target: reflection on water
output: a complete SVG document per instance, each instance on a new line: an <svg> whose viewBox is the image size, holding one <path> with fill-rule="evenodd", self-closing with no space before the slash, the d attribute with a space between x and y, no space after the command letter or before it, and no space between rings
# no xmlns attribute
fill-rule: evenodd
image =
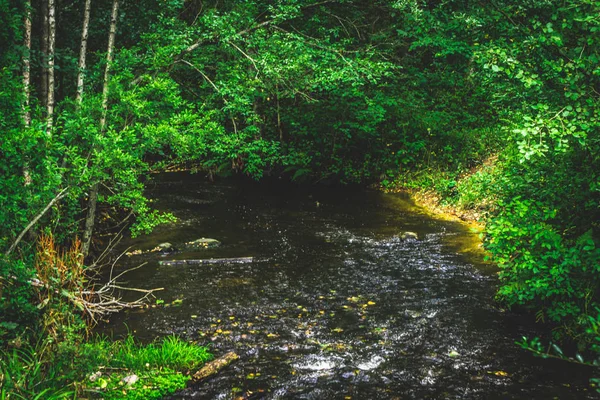
<svg viewBox="0 0 600 400"><path fill-rule="evenodd" d="M149 263L129 276L131 286L167 288L159 295L165 303L140 313L122 313L103 329L120 336L128 329L145 341L173 333L202 344L209 344L217 356L233 349L242 358L210 380L181 392L176 398L226 399L234 398L271 399L413 399L594 398L587 388L587 372L569 365L536 359L513 344L523 334L536 335L514 315L499 310L493 301L496 278L491 267L476 263L477 257L460 254L472 248L477 236L454 222L433 219L403 196L364 190L234 182L210 184L184 174L167 174L157 177L153 191L157 208L173 212L179 219L178 223L157 229L152 235L130 240L125 245L146 250L166 241L176 246L201 237L216 238L224 243L220 248L183 252L169 255L147 254L130 258L127 263ZM253 264L183 265L159 266L157 260L255 256ZM400 240L402 231L415 231L420 240ZM179 298L181 305L169 304Z"/></svg>

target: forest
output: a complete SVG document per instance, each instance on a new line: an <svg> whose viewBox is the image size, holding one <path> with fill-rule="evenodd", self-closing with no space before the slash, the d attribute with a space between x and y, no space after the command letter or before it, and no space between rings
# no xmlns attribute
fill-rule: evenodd
<svg viewBox="0 0 600 400"><path fill-rule="evenodd" d="M305 185L352 185L427 194L440 204L484 223L483 241L489 260L498 267L497 305L526 315L546 332L544 337L515 338L522 351L596 369L600 361L600 3L594 0L497 0L482 2L463 0L212 0L83 0L0 0L0 397L8 399L80 398L100 364L139 372L150 357L165 374L149 372L155 388L126 398L160 398L185 386L188 376L181 372L197 368L212 357L208 349L172 337L144 346L131 337L119 342L93 336L93 325L122 309L141 306L153 293L146 291L127 303L120 299L118 281L101 273L107 264L105 232L121 231L134 238L176 218L155 208L145 189L157 172L187 169L212 181L234 177L260 181L274 178ZM100 391L115 384L100 378Z"/></svg>

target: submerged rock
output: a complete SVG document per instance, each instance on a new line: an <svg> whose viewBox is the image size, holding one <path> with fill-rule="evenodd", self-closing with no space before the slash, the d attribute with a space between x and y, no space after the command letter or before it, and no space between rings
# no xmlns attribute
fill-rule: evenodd
<svg viewBox="0 0 600 400"><path fill-rule="evenodd" d="M156 250L165 253L170 253L176 251L175 247L170 243L169 242L165 242L160 244L156 247Z"/></svg>
<svg viewBox="0 0 600 400"><path fill-rule="evenodd" d="M418 240L418 234L414 232L408 231L401 233L400 238L403 240Z"/></svg>
<svg viewBox="0 0 600 400"><path fill-rule="evenodd" d="M221 242L215 239L207 238L202 238L189 242L185 243L185 245L188 249L192 249L196 250L200 249L215 248L220 246Z"/></svg>
<svg viewBox="0 0 600 400"><path fill-rule="evenodd" d="M130 252L124 253L128 256L139 255L150 253L152 253L159 252L164 254L168 253L172 253L178 250L170 243L166 242L159 244L155 247L149 250L144 251L140 249L134 250Z"/></svg>

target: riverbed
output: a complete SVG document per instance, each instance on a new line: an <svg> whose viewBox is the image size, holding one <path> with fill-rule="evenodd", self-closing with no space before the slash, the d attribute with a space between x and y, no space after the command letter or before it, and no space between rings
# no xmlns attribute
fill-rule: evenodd
<svg viewBox="0 0 600 400"><path fill-rule="evenodd" d="M216 356L235 350L241 358L212 379L182 391L174 398L221 399L253 398L258 399L568 399L596 398L588 385L590 371L559 361L537 359L514 344L523 336L540 335L530 320L500 308L493 300L497 281L495 266L484 263L477 234L458 222L439 220L414 204L407 196L354 187L301 186L277 181L258 183L239 180L207 182L200 176L180 172L157 175L149 187L156 208L173 213L179 221L157 228L152 234L123 241L121 248L148 250L165 241L183 250L170 254L148 253L122 258L119 268L148 263L128 275L128 285L145 288L164 287L150 308L119 314L100 330L118 337L128 331L145 341L173 334L209 347ZM201 265L159 265L160 260L206 259L226 257L253 257L253 263ZM218 239L223 244L215 249L184 250L183 243L203 237ZM401 239L402 232L416 232L418 239Z"/></svg>

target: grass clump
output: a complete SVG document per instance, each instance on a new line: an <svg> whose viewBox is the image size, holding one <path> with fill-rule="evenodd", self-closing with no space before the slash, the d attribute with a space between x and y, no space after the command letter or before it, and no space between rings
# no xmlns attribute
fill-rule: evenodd
<svg viewBox="0 0 600 400"><path fill-rule="evenodd" d="M120 341L112 341L103 337L98 337L69 350L63 349L57 353L49 353L47 345L34 348L12 349L1 354L0 367L0 399L64 399L95 394L105 399L159 399L185 387L190 378L189 374L212 358L207 348L186 342L174 336L170 336L156 342L144 345L136 341L131 335Z"/></svg>

